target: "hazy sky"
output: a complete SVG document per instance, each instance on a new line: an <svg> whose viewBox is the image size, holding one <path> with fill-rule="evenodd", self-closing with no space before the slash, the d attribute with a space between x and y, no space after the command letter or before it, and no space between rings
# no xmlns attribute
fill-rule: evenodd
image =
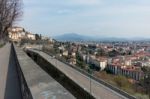
<svg viewBox="0 0 150 99"><path fill-rule="evenodd" d="M24 9L23 7L24 14L20 23L19 21L19 25L23 26L25 29L30 31L34 33L39 33L50 36L53 35L58 35L66 33L76 33L84 35L100 36L113 37L149 37L150 39L150 0L24 0Z"/></svg>

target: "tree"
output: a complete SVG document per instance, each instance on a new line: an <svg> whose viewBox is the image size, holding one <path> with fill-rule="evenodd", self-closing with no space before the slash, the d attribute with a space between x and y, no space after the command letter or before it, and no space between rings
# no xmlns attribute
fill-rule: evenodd
<svg viewBox="0 0 150 99"><path fill-rule="evenodd" d="M119 52L115 50L111 50L113 51L108 52L108 54L110 57L114 57L120 54L119 53Z"/></svg>
<svg viewBox="0 0 150 99"><path fill-rule="evenodd" d="M41 38L39 34L35 34L35 36L36 40L40 40Z"/></svg>
<svg viewBox="0 0 150 99"><path fill-rule="evenodd" d="M149 95L149 99L150 99L150 71L148 74L147 72L144 78L144 88L146 89L146 93Z"/></svg>
<svg viewBox="0 0 150 99"><path fill-rule="evenodd" d="M1 40L3 39L4 41L7 37L8 35L8 31L7 33L8 28L12 27L12 26L17 19L22 15L21 7L22 1L20 0L0 0L0 40Z"/></svg>
<svg viewBox="0 0 150 99"><path fill-rule="evenodd" d="M120 76L116 76L114 79L114 80L118 87L122 88L123 87L128 88L130 84L129 83L127 79L125 78L127 77L122 76L118 75Z"/></svg>
<svg viewBox="0 0 150 99"><path fill-rule="evenodd" d="M146 92L149 96L149 99L150 99L150 67L144 66L142 69L144 73L144 79L141 81L144 88L145 88Z"/></svg>
<svg viewBox="0 0 150 99"><path fill-rule="evenodd" d="M150 67L146 66L145 66L141 68L144 73L150 73Z"/></svg>
<svg viewBox="0 0 150 99"><path fill-rule="evenodd" d="M98 50L96 55L99 56L107 56L107 54L104 49L100 49Z"/></svg>

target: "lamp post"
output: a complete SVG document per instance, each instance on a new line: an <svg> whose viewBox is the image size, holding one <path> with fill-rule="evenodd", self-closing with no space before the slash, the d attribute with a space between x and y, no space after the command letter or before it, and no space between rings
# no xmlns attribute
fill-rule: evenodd
<svg viewBox="0 0 150 99"><path fill-rule="evenodd" d="M94 70L90 69L90 67L88 67L88 73L90 74L90 93L92 96L92 84L91 83L92 83L91 79L92 73L93 75L93 71Z"/></svg>
<svg viewBox="0 0 150 99"><path fill-rule="evenodd" d="M57 59L55 57L55 64L57 68Z"/></svg>

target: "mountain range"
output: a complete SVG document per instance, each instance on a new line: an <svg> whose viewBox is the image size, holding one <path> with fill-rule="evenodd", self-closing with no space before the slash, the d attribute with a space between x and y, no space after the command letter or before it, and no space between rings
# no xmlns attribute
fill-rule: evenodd
<svg viewBox="0 0 150 99"><path fill-rule="evenodd" d="M62 41L78 41L86 40L90 40L94 39L88 36L80 35L76 33L67 33L62 35L56 36L55 35L54 39Z"/></svg>
<svg viewBox="0 0 150 99"><path fill-rule="evenodd" d="M145 41L149 41L150 39L140 38L125 38L111 37L104 37L90 36L81 35L76 33L67 33L62 35L56 36L53 37L53 38L59 41L139 41L144 40Z"/></svg>

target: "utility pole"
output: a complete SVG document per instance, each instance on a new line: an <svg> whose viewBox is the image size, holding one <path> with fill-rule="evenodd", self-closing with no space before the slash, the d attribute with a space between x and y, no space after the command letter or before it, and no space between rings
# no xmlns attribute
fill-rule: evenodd
<svg viewBox="0 0 150 99"><path fill-rule="evenodd" d="M56 62L55 60L56 64L55 62L57 68L57 58L55 58Z"/></svg>
<svg viewBox="0 0 150 99"><path fill-rule="evenodd" d="M88 71L89 75L90 73L90 93L92 96L92 78L91 78L93 73L92 68L91 70L89 66Z"/></svg>

